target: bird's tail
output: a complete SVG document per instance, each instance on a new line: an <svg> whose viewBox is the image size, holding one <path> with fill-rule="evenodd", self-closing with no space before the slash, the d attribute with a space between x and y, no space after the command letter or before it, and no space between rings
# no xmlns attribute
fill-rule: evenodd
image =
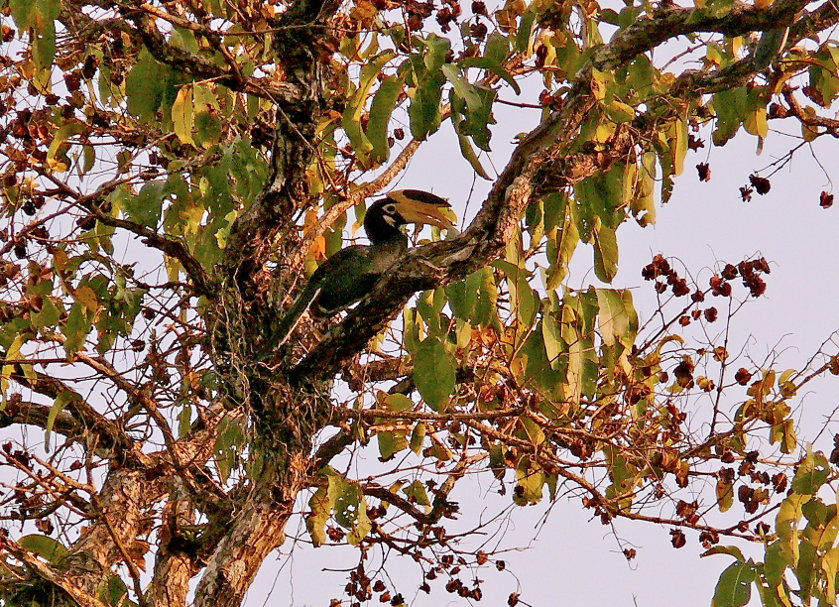
<svg viewBox="0 0 839 607"><path fill-rule="evenodd" d="M296 328L305 312L309 309L322 288L316 286L310 282L280 322L276 332L270 338L267 348L258 354L257 360L263 360L285 344Z"/></svg>

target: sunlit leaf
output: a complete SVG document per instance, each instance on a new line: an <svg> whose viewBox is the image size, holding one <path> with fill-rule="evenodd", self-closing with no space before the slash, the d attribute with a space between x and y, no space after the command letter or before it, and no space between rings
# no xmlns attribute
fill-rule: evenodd
<svg viewBox="0 0 839 607"><path fill-rule="evenodd" d="M194 113L193 88L190 84L180 88L171 110L174 130L181 143L185 144L194 145L192 134Z"/></svg>
<svg viewBox="0 0 839 607"><path fill-rule="evenodd" d="M806 457L799 465L793 481L793 492L804 495L814 495L818 490L827 480L831 471L829 463L822 453L809 451Z"/></svg>

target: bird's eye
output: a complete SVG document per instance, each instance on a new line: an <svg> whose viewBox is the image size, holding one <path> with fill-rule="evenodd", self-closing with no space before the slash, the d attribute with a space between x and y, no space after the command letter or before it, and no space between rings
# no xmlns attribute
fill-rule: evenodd
<svg viewBox="0 0 839 607"><path fill-rule="evenodd" d="M391 204L387 204L389 205L384 206L383 210L388 214L395 214L396 210L396 209L395 205Z"/></svg>

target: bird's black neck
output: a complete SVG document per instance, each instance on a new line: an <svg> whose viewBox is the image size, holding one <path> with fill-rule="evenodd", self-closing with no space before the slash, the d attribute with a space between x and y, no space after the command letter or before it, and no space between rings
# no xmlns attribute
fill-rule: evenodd
<svg viewBox="0 0 839 607"><path fill-rule="evenodd" d="M407 247L407 238L403 232L398 227L387 222L385 217L382 213L368 212L364 221L364 228L370 242L375 245L391 241L399 241L404 242L404 246Z"/></svg>

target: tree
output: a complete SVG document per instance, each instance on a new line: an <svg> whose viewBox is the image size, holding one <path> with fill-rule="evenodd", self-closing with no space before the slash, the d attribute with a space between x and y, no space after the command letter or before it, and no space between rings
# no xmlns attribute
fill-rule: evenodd
<svg viewBox="0 0 839 607"><path fill-rule="evenodd" d="M616 229L632 218L642 226L654 223L657 202L667 202L690 146L723 145L740 131L766 139L769 121L799 125L803 143L839 134L839 123L827 112L839 93L839 45L827 35L839 20L834 2L709 0L691 7L630 2L626 6L511 0L502 6L382 0L217 1L13 0L3 3L2 158L2 424L15 432L2 446L7 520L21 523L0 535L0 593L6 605L184 605L195 577L195 605L238 606L264 559L280 545L296 503L306 503L306 525L314 546L349 542L360 555L345 590L346 603L405 600L365 567L365 557L377 549L416 561L426 592L438 576L448 592L480 601L482 589L457 573L462 566L503 567L488 551L462 551L445 530L459 510L451 491L476 473L490 475L514 504L528 506L569 490L604 524L621 517L668 527L677 549L694 530L704 547L736 558L720 578L715 605L744 605L754 584L764 605L835 603L839 518L820 492L835 475L836 454L800 450L790 408L802 386L839 365L829 340L804 370L779 372L769 364L742 364L728 348L725 326L748 299L764 294L767 259L732 260L702 284L660 254L642 271L661 301L641 324L630 291L609 287L618 265ZM308 321L283 348L261 359L267 341L315 265L339 249L350 208L360 222L369 199L386 190L427 138L452 128L463 158L492 188L464 231L415 246L346 317ZM499 104L540 111L537 126L522 134L502 171L491 178L484 165ZM590 244L598 285L576 290L565 283L570 259ZM380 462L359 478L331 464L367 446L378 449ZM747 559L723 537L764 543L765 560ZM769 191L769 176L752 174L742 196ZM701 491L711 477L716 494Z"/></svg>

